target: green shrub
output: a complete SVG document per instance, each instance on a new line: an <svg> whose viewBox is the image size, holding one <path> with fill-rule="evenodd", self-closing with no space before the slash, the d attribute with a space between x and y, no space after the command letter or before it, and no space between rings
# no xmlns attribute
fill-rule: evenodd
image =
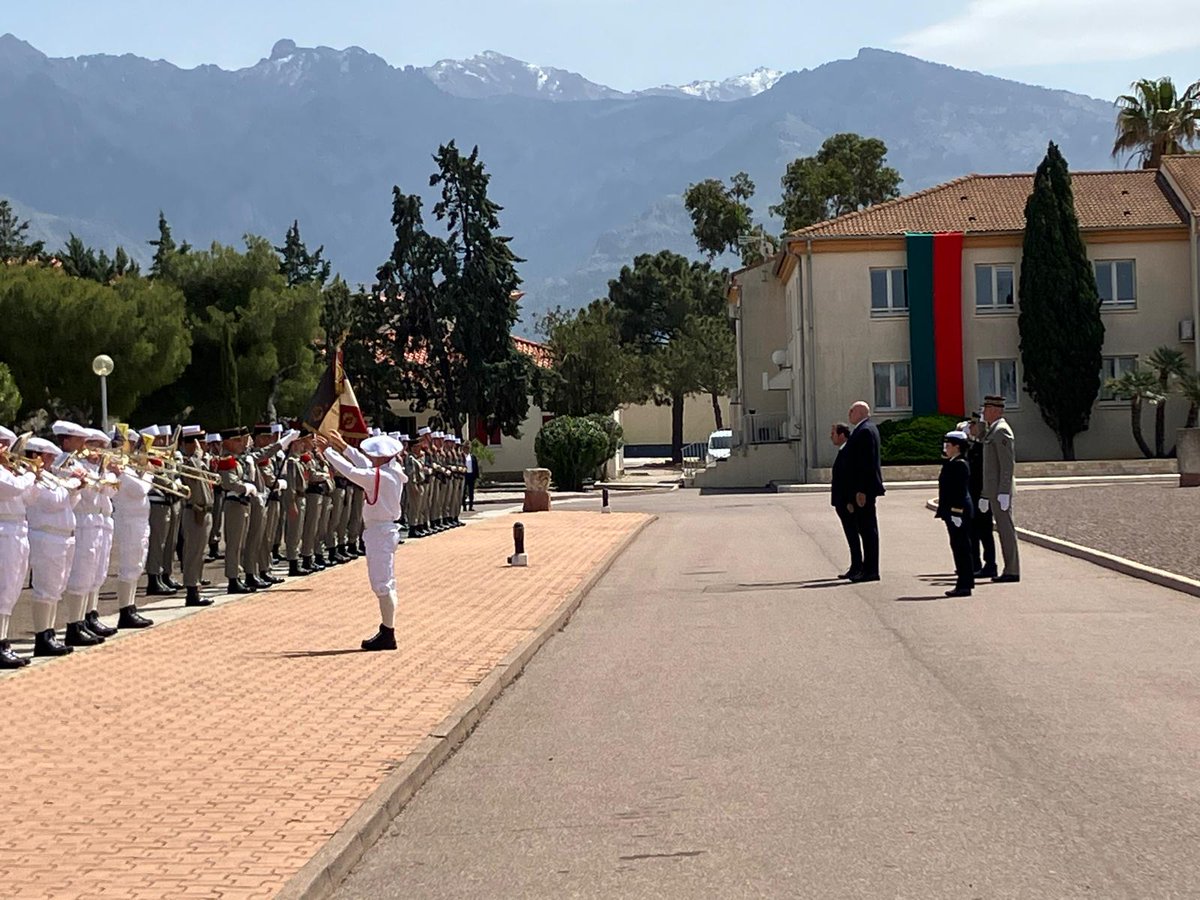
<svg viewBox="0 0 1200 900"><path fill-rule="evenodd" d="M608 441L605 457L606 461L614 457L623 445L623 427L615 421L611 415L590 414L587 419L596 423L606 433Z"/></svg>
<svg viewBox="0 0 1200 900"><path fill-rule="evenodd" d="M0 423L12 422L21 406L21 395L7 365L0 363Z"/></svg>
<svg viewBox="0 0 1200 900"><path fill-rule="evenodd" d="M955 428L961 420L955 417L940 415L932 415L899 420L884 421L879 427L881 442L881 456L883 465L915 465L939 463L942 459L942 446L944 435Z"/></svg>
<svg viewBox="0 0 1200 900"><path fill-rule="evenodd" d="M542 427L535 440L535 452L539 466L550 469L554 483L559 490L576 491L582 489L585 478L591 477L608 458L607 452L610 445L610 434L592 418L582 418L562 416L553 419Z"/></svg>

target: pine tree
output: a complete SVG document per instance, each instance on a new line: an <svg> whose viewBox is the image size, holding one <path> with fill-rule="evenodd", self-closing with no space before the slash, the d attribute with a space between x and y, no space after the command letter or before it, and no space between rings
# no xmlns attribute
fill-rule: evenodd
<svg viewBox="0 0 1200 900"><path fill-rule="evenodd" d="M310 254L300 235L297 219L286 233L284 246L274 248L281 258L280 268L290 287L300 284L315 283L319 286L324 286L331 274L331 262L322 259L324 245L318 247L316 251Z"/></svg>
<svg viewBox="0 0 1200 900"><path fill-rule="evenodd" d="M22 221L18 218L7 200L0 200L0 264L9 261L23 262L41 257L45 245L40 241L31 242L26 238L30 227L29 221Z"/></svg>
<svg viewBox="0 0 1200 900"><path fill-rule="evenodd" d="M1058 437L1064 460L1075 459L1074 438L1089 428L1091 412L1101 386L1102 349L1105 331L1100 312L1100 301L1094 274L1079 228L1068 166L1056 145L1052 143L1035 176L1033 192L1027 201L1019 300L1019 333L1025 388L1041 410L1043 418Z"/></svg>
<svg viewBox="0 0 1200 900"><path fill-rule="evenodd" d="M158 240L151 240L146 243L156 248L151 267L149 273L151 277L158 278L165 277L170 261L179 250L172 236L170 227L162 210L160 210L158 223L159 235Z"/></svg>

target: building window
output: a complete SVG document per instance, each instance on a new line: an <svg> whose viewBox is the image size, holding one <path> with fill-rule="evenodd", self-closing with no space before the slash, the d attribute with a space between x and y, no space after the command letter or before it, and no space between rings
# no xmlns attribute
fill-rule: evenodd
<svg viewBox="0 0 1200 900"><path fill-rule="evenodd" d="M873 363L873 374L875 409L882 411L901 411L911 409L910 374L910 365L907 361L893 363Z"/></svg>
<svg viewBox="0 0 1200 900"><path fill-rule="evenodd" d="M976 308L978 312L1012 312L1015 308L1015 274L1013 265L976 265L975 270L976 296Z"/></svg>
<svg viewBox="0 0 1200 900"><path fill-rule="evenodd" d="M1019 404L1019 393L1017 373L1017 361L1013 359L978 360L978 379L980 400L990 395L1000 395L1004 397L1008 408L1016 408Z"/></svg>
<svg viewBox="0 0 1200 900"><path fill-rule="evenodd" d="M907 268L882 268L870 270L871 292L871 316L886 316L905 315L908 311L907 282Z"/></svg>
<svg viewBox="0 0 1200 900"><path fill-rule="evenodd" d="M1136 279L1136 268L1134 260L1099 260L1094 262L1095 273L1102 309L1136 308L1137 302Z"/></svg>
<svg viewBox="0 0 1200 900"><path fill-rule="evenodd" d="M1101 381L1101 389L1098 399L1102 402L1112 402L1120 399L1105 386L1110 379L1117 379L1137 368L1138 364L1138 356L1106 356L1102 358Z"/></svg>

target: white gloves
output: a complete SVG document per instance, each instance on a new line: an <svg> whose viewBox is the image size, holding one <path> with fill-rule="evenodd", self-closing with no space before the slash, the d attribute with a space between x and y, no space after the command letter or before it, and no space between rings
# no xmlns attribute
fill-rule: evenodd
<svg viewBox="0 0 1200 900"><path fill-rule="evenodd" d="M1009 509L1011 498L1010 494L1000 494L997 499L1001 510L1007 512Z"/></svg>
<svg viewBox="0 0 1200 900"><path fill-rule="evenodd" d="M283 450L286 450L292 442L300 436L300 432L295 429L291 429L282 436L279 442Z"/></svg>
<svg viewBox="0 0 1200 900"><path fill-rule="evenodd" d="M955 528L961 528L963 524L962 518L957 516L953 516L949 519Z"/></svg>
<svg viewBox="0 0 1200 900"><path fill-rule="evenodd" d="M988 500L982 497L979 502L979 511L982 513L987 513L990 508L990 504Z"/></svg>
<svg viewBox="0 0 1200 900"><path fill-rule="evenodd" d="M278 479L276 483L276 490L282 491L286 491L288 487L287 481L283 479Z"/></svg>
<svg viewBox="0 0 1200 900"><path fill-rule="evenodd" d="M252 483L248 482L243 482L243 496L248 497L255 497L258 493L256 486Z"/></svg>

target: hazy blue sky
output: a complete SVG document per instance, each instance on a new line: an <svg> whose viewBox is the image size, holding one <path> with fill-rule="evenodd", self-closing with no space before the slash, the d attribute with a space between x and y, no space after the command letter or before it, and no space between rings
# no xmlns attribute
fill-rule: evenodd
<svg viewBox="0 0 1200 900"><path fill-rule="evenodd" d="M52 56L129 52L186 66L212 62L228 69L251 65L268 54L273 41L286 36L302 45L361 46L397 65L427 65L443 58L459 58L489 49L530 61L574 70L621 90L740 74L763 65L790 71L853 55L862 45L894 49L953 65L1111 99L1137 77L1168 75L1185 84L1200 79L1200 3L1196 0L1161 0L1144 9L1123 0L857 0L818 3L807 0L459 0L455 2L413 2L409 0L35 0L0 0L0 33L11 32Z"/></svg>

